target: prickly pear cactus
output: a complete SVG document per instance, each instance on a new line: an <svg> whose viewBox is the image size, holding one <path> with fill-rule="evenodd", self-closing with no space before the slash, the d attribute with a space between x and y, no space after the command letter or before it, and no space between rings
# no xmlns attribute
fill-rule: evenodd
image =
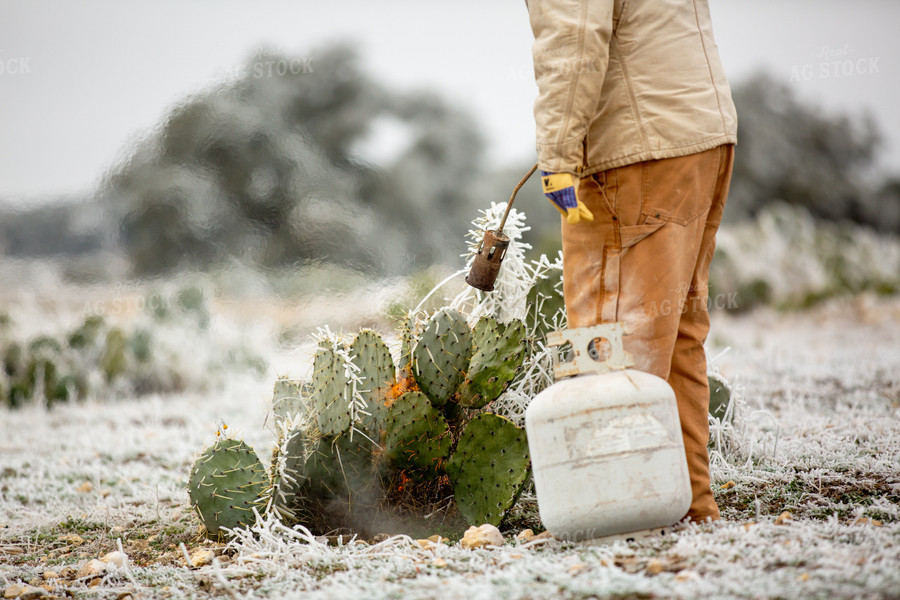
<svg viewBox="0 0 900 600"><path fill-rule="evenodd" d="M337 435L347 430L350 426L350 413L349 400L346 396L348 379L346 375L343 358L338 354L330 343L326 342L319 347L315 355L312 382L312 389L318 427L324 435Z"/></svg>
<svg viewBox="0 0 900 600"><path fill-rule="evenodd" d="M284 520L295 523L298 519L297 509L302 503L302 489L307 480L305 464L306 460L306 447L307 437L302 429L296 429L286 433L276 446L273 456L272 473L272 508Z"/></svg>
<svg viewBox="0 0 900 600"><path fill-rule="evenodd" d="M488 523L498 526L517 499L529 475L530 459L525 430L516 426L506 418L486 412L472 420L463 431L455 451L446 465L446 471L452 483L457 506L461 514L472 524Z"/></svg>
<svg viewBox="0 0 900 600"><path fill-rule="evenodd" d="M395 467L418 480L422 480L439 476L451 446L451 437L448 424L439 411L434 408L428 398L420 392L408 392L397 398L391 407L386 424L385 448L387 456Z"/></svg>
<svg viewBox="0 0 900 600"><path fill-rule="evenodd" d="M525 357L525 326L520 320L514 320L508 324L503 324L491 317L482 317L476 324L472 336L474 351L465 380L459 392L458 404L468 408L481 408L501 395L514 377Z"/></svg>
<svg viewBox="0 0 900 600"><path fill-rule="evenodd" d="M273 457L272 507L285 521L299 521L324 530L360 526L358 516L375 514L401 495L407 500L427 503L446 496L449 474L462 515L472 524L499 523L520 493L530 469L525 432L504 418L487 413L472 419L473 413L501 395L516 375L526 352L526 327L519 319L505 325L490 317L481 318L471 330L462 315L451 308L435 312L417 336L414 318L407 319L402 334L399 377L385 341L374 331L362 330L348 348L332 340L322 341L315 356L312 380L307 384L282 379L276 384L273 408L282 435Z"/></svg>
<svg viewBox="0 0 900 600"><path fill-rule="evenodd" d="M440 407L455 393L465 377L465 372L468 367L472 349L471 332L465 320L460 313L452 309L444 309L434 314L428 322L414 351L415 375L418 385L436 407Z"/></svg>
<svg viewBox="0 0 900 600"><path fill-rule="evenodd" d="M362 425L367 435L374 440L379 440L389 408L388 404L390 391L396 380L395 367L388 347L379 334L371 330L364 330L358 334L349 351L353 363L360 369L358 374L365 384L361 394L367 405L366 412L362 417Z"/></svg>
<svg viewBox="0 0 900 600"><path fill-rule="evenodd" d="M219 439L202 453L194 464L189 479L189 494L191 502L203 523L209 537L220 538L227 533L223 530L253 525L255 518L253 509L263 510L268 480L265 470L255 452L243 441L232 439Z"/></svg>

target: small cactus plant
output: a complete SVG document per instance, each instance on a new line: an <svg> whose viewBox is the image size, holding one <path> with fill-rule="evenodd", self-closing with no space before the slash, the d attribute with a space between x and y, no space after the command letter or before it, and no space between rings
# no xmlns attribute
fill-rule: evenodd
<svg viewBox="0 0 900 600"><path fill-rule="evenodd" d="M476 416L476 412L501 395L513 379L525 353L525 327L519 320L505 324L484 316L471 329L458 311L446 309L434 313L417 337L409 321L403 329L399 377L382 337L370 330L361 331L348 348L330 340L320 344L315 357L312 379L308 387L281 382L276 389L276 405L284 407L286 388L301 396L310 389L313 401L290 405L314 407L317 441L306 448L303 460L278 456L282 478L306 482L293 493L293 506L283 484L274 486L279 513L294 519L315 510L311 504L365 499L377 505L396 489L439 490L448 483L458 490L468 490L473 478L490 482L491 493L476 500L462 492L460 510L471 523L500 523L527 479L529 465L524 430L496 415ZM484 435L495 436L484 428L497 426L504 448L482 441ZM362 399L364 407L355 418L350 415L355 396ZM301 477L290 471L290 461L304 466ZM492 449L484 453L472 448L484 445ZM341 357L349 357L352 368Z"/></svg>
<svg viewBox="0 0 900 600"><path fill-rule="evenodd" d="M408 501L413 493L425 498L445 498L452 486L460 514L470 524L499 524L513 504L528 478L530 464L524 430L501 416L479 412L502 394L515 376L526 352L525 327L519 320L504 324L491 317L481 317L471 329L462 315L453 309L444 309L431 316L417 336L412 321L407 321L401 336L400 369L395 366L387 345L376 331L362 330L348 346L334 339L323 339L316 350L310 382L279 379L275 385L273 407L279 437L273 456L270 485L258 483L258 466L241 476L249 481L240 506L260 506L263 502L282 519L331 530L350 526L360 531L359 515L371 516L385 509L386 504ZM192 475L191 498L209 531L218 532L223 519L248 525L246 516L216 494L203 500L214 507L201 509L197 476ZM194 468L199 474L212 457L223 452L208 450Z"/></svg>
<svg viewBox="0 0 900 600"><path fill-rule="evenodd" d="M269 486L265 471L256 453L245 442L225 437L218 440L204 451L194 464L190 476L188 486L190 499L209 537L222 538L227 534L227 530L253 525L255 521L255 509L261 510L265 504L265 493Z"/></svg>

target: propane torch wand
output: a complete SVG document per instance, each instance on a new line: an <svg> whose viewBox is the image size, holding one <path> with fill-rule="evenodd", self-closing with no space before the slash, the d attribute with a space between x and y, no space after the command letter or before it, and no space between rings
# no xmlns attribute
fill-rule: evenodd
<svg viewBox="0 0 900 600"><path fill-rule="evenodd" d="M510 242L509 238L502 232L511 210L514 199L521 188L537 169L539 164L535 163L528 172L519 182L513 190L502 218L496 230L486 230L481 244L478 249L469 273L465 280L469 285L485 292L493 291L495 282Z"/></svg>

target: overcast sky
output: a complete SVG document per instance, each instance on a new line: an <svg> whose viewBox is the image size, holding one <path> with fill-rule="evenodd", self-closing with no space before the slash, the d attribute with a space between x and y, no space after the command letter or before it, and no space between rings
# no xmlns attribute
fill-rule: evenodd
<svg viewBox="0 0 900 600"><path fill-rule="evenodd" d="M268 46L306 58L314 70L316 48L325 42L348 39L359 43L369 73L388 85L436 90L468 108L483 128L492 165L527 162L534 156L532 104L535 96L530 53L532 37L523 0L316 1L158 0L139 2L123 0L0 0L0 201L43 198L92 190L105 170L128 152L129 145L156 126L166 111L187 95L237 71L257 47ZM854 3L826 0L710 0L717 41L727 74L734 83L761 67L828 110L873 111L889 143L884 159L885 167L900 173L900 35L900 2L868 0Z"/></svg>

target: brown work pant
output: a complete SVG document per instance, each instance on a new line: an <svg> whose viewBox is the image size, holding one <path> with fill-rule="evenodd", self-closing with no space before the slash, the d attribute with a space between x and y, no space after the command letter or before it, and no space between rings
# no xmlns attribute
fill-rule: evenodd
<svg viewBox="0 0 900 600"><path fill-rule="evenodd" d="M636 369L665 378L675 391L692 489L692 503L687 516L694 520L720 517L711 489L707 448L709 392L704 344L709 330L708 295L708 273L732 173L734 146L726 145L683 157L643 162L609 170L579 180L578 196L594 214L594 222L570 225L563 219L564 292L569 328L582 327L606 322L625 321L634 334L625 337L625 348L634 355Z"/></svg>

